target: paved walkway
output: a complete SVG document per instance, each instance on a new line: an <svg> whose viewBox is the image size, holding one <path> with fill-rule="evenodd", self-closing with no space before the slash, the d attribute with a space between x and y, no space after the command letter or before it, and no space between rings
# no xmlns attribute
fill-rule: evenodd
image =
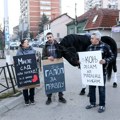
<svg viewBox="0 0 120 120"><path fill-rule="evenodd" d="M98 107L95 108L90 110L86 110L85 107L89 102L88 98L85 94L85 96L79 96L79 94L81 87L80 72L77 68L73 67L65 62L66 78L66 90L64 93L64 95L67 100L67 104L65 105L59 103L58 100L53 98L53 100L52 104L48 106L46 105L45 104L46 99L43 83L40 85L42 85L41 88L37 88L36 95L35 94L36 105L32 106L31 104L29 107L25 107L22 95L16 98L8 98L8 99L1 102L0 101L0 106L3 106L3 108L0 108L0 111L4 111L4 114L1 114L0 119L1 120L34 120L60 120L107 120L120 120L120 114L119 116L120 110L120 105L119 107L120 101L120 92L119 85L120 87L120 82L118 79L118 86L117 88L113 88L112 85L112 81L106 83L106 110L105 112L100 114L100 113L97 112ZM118 60L118 76L116 77L120 78L120 64ZM97 104L98 102L98 95L97 97ZM10 112L6 112L5 110L9 111ZM88 88L87 91L85 92L88 92Z"/></svg>
<svg viewBox="0 0 120 120"><path fill-rule="evenodd" d="M120 114L119 116L120 110L120 105L119 107L120 99L120 93L119 95L120 91L119 87L120 85L120 81L118 81L118 88L114 89L113 90L112 85L111 83L107 83L107 103L108 103L107 105L109 109L107 114L105 112L105 116L108 115L109 112L110 116L114 113L117 116L113 116L112 115L113 119L110 118L109 120L120 120ZM23 96L21 95L18 97L13 97L5 99L0 101L0 115L12 109L18 105L22 103L23 103ZM41 83L41 86L37 88L37 91L35 91L39 93L37 94L41 94L41 92L40 92L43 87L43 83L42 85ZM73 96L72 96L71 92L69 95L69 93L71 90L68 90L67 96L72 97L71 99L74 99L73 97L74 97L74 93ZM118 65L119 66L120 66L120 54L118 56L118 62L117 60ZM118 67L118 76L116 77L120 78L120 67L119 67ZM73 88L72 89L78 92L80 89L79 90L75 90L76 88L77 87ZM82 100L86 100L86 98L84 97L82 98L80 99ZM90 115L88 112L84 112L88 114L88 119ZM84 102L83 103L85 108L86 103ZM41 78L42 83L44 82L43 81ZM5 62L3 59L2 61ZM106 120L107 120L109 119L104 119ZM73 76L76 77L78 76ZM67 78L70 79L72 78ZM81 104L83 107L82 103ZM92 113L94 114L93 111ZM102 120L103 120L103 119L99 119ZM1 63L1 59L0 62ZM69 88L71 89L71 87ZM76 92L75 94L77 94ZM83 120L82 118L81 120ZM73 85L74 87L74 84ZM115 113L116 112L118 113Z"/></svg>

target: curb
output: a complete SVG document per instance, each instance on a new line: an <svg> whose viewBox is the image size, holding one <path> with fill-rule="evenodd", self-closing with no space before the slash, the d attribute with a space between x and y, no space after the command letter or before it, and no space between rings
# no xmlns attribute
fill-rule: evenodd
<svg viewBox="0 0 120 120"><path fill-rule="evenodd" d="M7 112L18 105L19 104L23 102L23 95L18 96L20 97L13 97L6 99L2 101L1 100L0 111L0 115L6 112Z"/></svg>
<svg viewBox="0 0 120 120"><path fill-rule="evenodd" d="M1 115L9 111L18 105L24 102L23 95L22 93L20 96L13 97L7 98L1 101L0 102L0 115ZM39 92L43 87L43 85L40 85L40 87L36 87L36 89L35 94Z"/></svg>

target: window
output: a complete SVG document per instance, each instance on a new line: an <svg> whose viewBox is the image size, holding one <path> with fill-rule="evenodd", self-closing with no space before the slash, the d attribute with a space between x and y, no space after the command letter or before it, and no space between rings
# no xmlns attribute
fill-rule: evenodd
<svg viewBox="0 0 120 120"><path fill-rule="evenodd" d="M69 34L73 34L74 32L74 28L70 28L69 33Z"/></svg>
<svg viewBox="0 0 120 120"><path fill-rule="evenodd" d="M57 33L57 37L59 38L60 37L60 33Z"/></svg>
<svg viewBox="0 0 120 120"><path fill-rule="evenodd" d="M41 6L40 9L43 10L51 10L51 7L49 6Z"/></svg>
<svg viewBox="0 0 120 120"><path fill-rule="evenodd" d="M95 23L98 17L98 15L94 15L96 16L94 17L92 22Z"/></svg>
<svg viewBox="0 0 120 120"><path fill-rule="evenodd" d="M46 5L50 5L52 3L49 1L40 1L41 4Z"/></svg>
<svg viewBox="0 0 120 120"><path fill-rule="evenodd" d="M49 12L45 11L44 12L42 11L41 10L41 15L45 14L46 15L51 15L51 12L47 11Z"/></svg>
<svg viewBox="0 0 120 120"><path fill-rule="evenodd" d="M77 27L77 33L81 33L81 27Z"/></svg>

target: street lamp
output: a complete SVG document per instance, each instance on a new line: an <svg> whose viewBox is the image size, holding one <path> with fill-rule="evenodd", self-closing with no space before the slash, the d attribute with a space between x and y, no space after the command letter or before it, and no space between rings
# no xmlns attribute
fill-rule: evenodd
<svg viewBox="0 0 120 120"><path fill-rule="evenodd" d="M10 50L9 47L9 22L8 9L8 0L4 0L4 26L5 40L5 53L6 59L6 63L11 64Z"/></svg>
<svg viewBox="0 0 120 120"><path fill-rule="evenodd" d="M77 11L76 6L77 8L77 3L75 3L75 35L77 32Z"/></svg>
<svg viewBox="0 0 120 120"><path fill-rule="evenodd" d="M74 11L74 17L73 15L74 19L73 23L74 25L74 32L76 35L77 31L77 3L75 3L75 7L73 11ZM67 8L71 8L73 6L66 6ZM66 11L67 11L67 10L66 9Z"/></svg>

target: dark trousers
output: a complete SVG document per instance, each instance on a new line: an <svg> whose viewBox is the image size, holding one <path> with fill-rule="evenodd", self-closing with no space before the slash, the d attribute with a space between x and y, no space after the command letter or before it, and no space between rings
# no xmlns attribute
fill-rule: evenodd
<svg viewBox="0 0 120 120"><path fill-rule="evenodd" d="M99 106L105 106L105 86L106 76L104 76L104 86L100 86L98 87L99 91ZM89 90L90 100L90 104L95 105L96 103L96 86L89 86Z"/></svg>
<svg viewBox="0 0 120 120"><path fill-rule="evenodd" d="M24 89L23 92L24 100L26 101L30 101L28 100L33 101L34 101L35 88L32 88L28 89Z"/></svg>
<svg viewBox="0 0 120 120"><path fill-rule="evenodd" d="M62 92L58 92L59 99L60 98L64 97L63 96L63 93ZM47 97L50 98L52 97L52 94L47 94Z"/></svg>

